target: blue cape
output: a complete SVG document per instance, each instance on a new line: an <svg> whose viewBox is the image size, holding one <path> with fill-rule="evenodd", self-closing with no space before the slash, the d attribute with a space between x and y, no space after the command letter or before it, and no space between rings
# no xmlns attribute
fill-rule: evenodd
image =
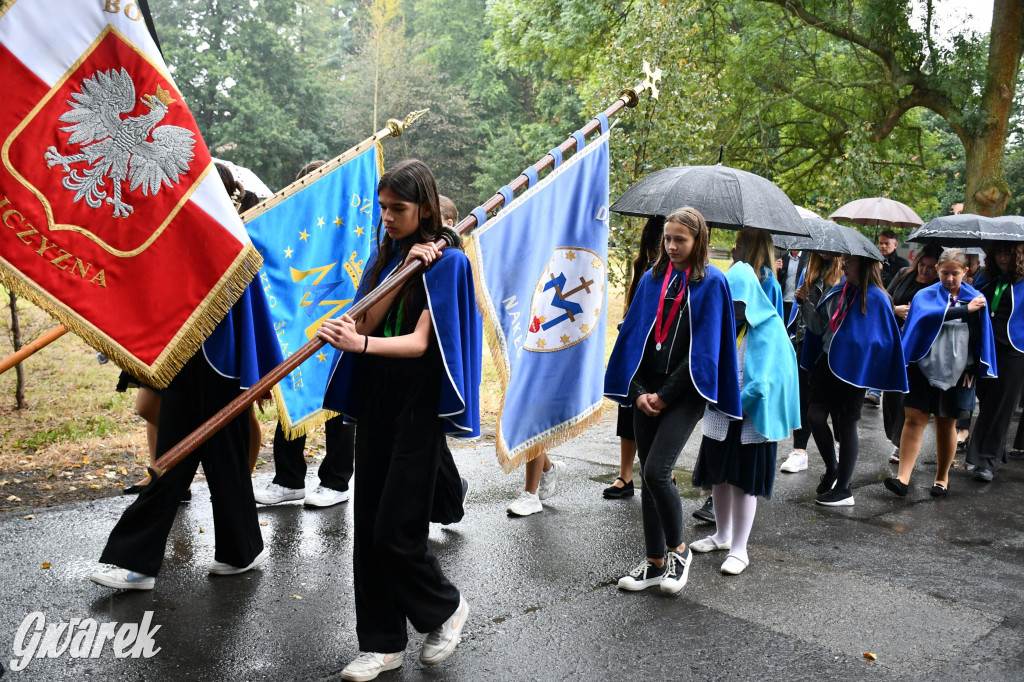
<svg viewBox="0 0 1024 682"><path fill-rule="evenodd" d="M725 276L715 266L708 264L704 280L689 284L688 305L691 338L689 356L691 379L701 396L724 414L735 419L742 419L742 412L736 355L735 321L731 296ZM606 369L604 393L607 398L628 406L629 386L640 364L644 348L654 326L660 295L660 280L655 282L652 271L648 271L642 278L622 325Z"/></svg>
<svg viewBox="0 0 1024 682"><path fill-rule="evenodd" d="M207 361L214 370L223 376L239 379L241 388L246 389L250 387L284 360L274 329L269 305L258 277L252 280L238 300L204 343L202 349Z"/></svg>
<svg viewBox="0 0 1024 682"><path fill-rule="evenodd" d="M1024 280L1008 287L1010 295L1011 314L1008 322L1008 334L1011 345L1019 352L1024 352ZM985 273L984 271L976 278L974 287L979 290L985 287ZM1021 306L1016 305L1018 300L1023 301ZM1005 293L1001 305L1005 303Z"/></svg>
<svg viewBox="0 0 1024 682"><path fill-rule="evenodd" d="M780 284L772 271L766 267L762 267L761 275L766 277L760 284L764 292L767 296L770 302L776 309L780 319L784 318L784 296Z"/></svg>
<svg viewBox="0 0 1024 682"><path fill-rule="evenodd" d="M745 316L747 324L742 407L758 431L770 441L778 441L789 436L790 432L801 426L799 383L795 351L780 317L762 287L752 268L747 263L737 262L725 274L734 301L742 301L745 305Z"/></svg>
<svg viewBox="0 0 1024 682"><path fill-rule="evenodd" d="M456 249L445 249L439 258L422 275L434 333L442 356L445 372L442 382L439 416L444 422L444 432L454 436L470 438L480 436L479 402L482 350L482 321L476 305L472 272L467 255ZM324 398L324 407L341 413L354 422L359 412L358 361L358 354L346 354L337 350ZM397 255L382 273L381 281L399 264ZM366 266L368 272L378 254L375 249ZM362 285L356 295L355 303L367 294Z"/></svg>
<svg viewBox="0 0 1024 682"><path fill-rule="evenodd" d="M891 300L885 291L875 286L868 286L867 314L861 312L859 290L855 296L850 309L834 335L828 356L829 367L838 378L854 386L885 391L908 392L908 382L899 329L895 319ZM823 350L823 339L808 329L805 333L801 364L807 370L811 370ZM840 282L819 300L818 308L825 306L832 297L840 295L844 284Z"/></svg>
<svg viewBox="0 0 1024 682"><path fill-rule="evenodd" d="M940 281L917 292L914 297L904 326L902 343L905 359L908 364L921 360L929 351L938 336L948 308L949 294ZM981 337L977 348L972 349L974 357L980 360L982 378L996 378L997 372L994 337L987 306L980 313L981 325ZM981 294L967 283L962 283L959 294L960 300L970 300Z"/></svg>

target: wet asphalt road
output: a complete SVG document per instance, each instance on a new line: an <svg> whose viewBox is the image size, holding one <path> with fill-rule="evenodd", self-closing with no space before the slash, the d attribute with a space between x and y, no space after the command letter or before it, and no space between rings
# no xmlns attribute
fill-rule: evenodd
<svg viewBox="0 0 1024 682"><path fill-rule="evenodd" d="M1010 461L991 484L976 484L962 469L952 472L950 498L934 502L928 495L934 469L934 441L929 431L910 498L899 501L878 483L889 472L879 410L865 409L853 507L830 509L813 505L814 487L823 468L812 443L810 470L778 477L774 499L760 504L750 543L751 566L739 577L724 577L719 570L722 554L696 555L686 589L675 599L653 591L620 593L614 582L642 557L639 496L625 501L603 501L599 491L617 475L618 446L611 412L602 425L554 452L569 463L564 487L540 515L509 520L504 508L522 486L521 471L506 477L497 466L488 440L456 451L457 462L471 485L465 521L455 526L432 528L431 539L448 576L469 600L471 611L464 640L448 661L425 669L416 659L422 636L412 631L403 669L381 675L380 680L739 679L895 679L1024 680L1024 461ZM96 659L35 658L22 673L7 671L2 680L308 680L333 679L357 652L351 570L351 511L349 505L311 511L294 502L260 510L271 558L261 568L237 577L209 577L205 568L213 557L213 531L207 487L195 484L195 501L181 510L169 542L163 570L152 592L116 592L87 581L107 535L130 499L113 498L36 511L32 521L22 512L0 516L0 660L9 669L19 626L29 613L41 611L49 623L89 618L99 621L138 622L151 610L159 652L150 659L116 659L108 645ZM706 536L713 527L694 524L689 515L699 503L688 483L698 440L693 438L678 462L688 541ZM789 448L780 443L780 461Z"/></svg>

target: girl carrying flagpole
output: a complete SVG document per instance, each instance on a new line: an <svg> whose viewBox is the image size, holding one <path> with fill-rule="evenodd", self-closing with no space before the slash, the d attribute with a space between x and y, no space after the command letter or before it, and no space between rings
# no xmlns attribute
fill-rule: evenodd
<svg viewBox="0 0 1024 682"><path fill-rule="evenodd" d="M464 436L479 436L478 398L480 375L482 327L476 306L469 262L463 251L453 248L439 252L433 242L441 235L441 216L436 182L428 167L419 160L404 161L383 174L377 186L381 215L376 251L372 254L356 297L358 301L403 263L418 259L430 267L379 301L357 319L346 315L323 323L317 335L340 351L325 394L324 406L357 421L354 505L354 572L357 634L361 653L341 671L345 680L372 680L382 671L401 667L407 640L407 622L427 634L419 655L421 663L433 666L449 656L460 640L469 610L468 602L446 578L427 541L437 474L446 432Z"/></svg>
<svg viewBox="0 0 1024 682"><path fill-rule="evenodd" d="M737 371L735 327L730 291L724 275L708 261L709 230L702 215L694 208L684 207L667 216L658 260L641 281L614 346L605 377L605 396L624 405L634 404L634 427L643 483L641 497L646 556L637 567L618 581L619 589L637 591L658 585L663 593L676 594L685 587L692 554L683 537L682 509L678 491L670 476L682 448L709 404L731 419L742 418Z"/></svg>

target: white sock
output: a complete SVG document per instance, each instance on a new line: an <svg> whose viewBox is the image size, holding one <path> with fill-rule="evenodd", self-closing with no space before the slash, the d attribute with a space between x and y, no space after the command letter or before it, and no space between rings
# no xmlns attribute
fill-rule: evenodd
<svg viewBox="0 0 1024 682"><path fill-rule="evenodd" d="M732 501L732 527L733 533L730 554L735 556L745 561L749 561L747 551L747 544L756 513L757 501L756 496L747 495L738 488L734 487Z"/></svg>
<svg viewBox="0 0 1024 682"><path fill-rule="evenodd" d="M733 533L732 513L734 485L726 484L712 485L712 495L716 521L716 532L711 538L719 545L731 542Z"/></svg>

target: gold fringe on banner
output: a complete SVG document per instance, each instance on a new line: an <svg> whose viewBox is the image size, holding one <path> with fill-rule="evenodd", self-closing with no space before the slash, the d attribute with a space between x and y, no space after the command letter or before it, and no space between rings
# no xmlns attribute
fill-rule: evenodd
<svg viewBox="0 0 1024 682"><path fill-rule="evenodd" d="M326 421L341 414L330 410L322 409L310 415L296 423L292 421L291 417L286 408L280 386L276 384L272 392L278 412L278 422L286 439L291 440L306 436L311 432L326 423Z"/></svg>
<svg viewBox="0 0 1024 682"><path fill-rule="evenodd" d="M0 257L0 284L30 301L56 318L71 332L83 339L87 344L100 351L119 367L138 379L157 388L165 388L181 368L193 356L238 299L262 266L262 258L250 242L245 245L223 277L208 293L205 299L190 316L152 364L148 365L94 325L32 280L27 278L9 262Z"/></svg>
<svg viewBox="0 0 1024 682"><path fill-rule="evenodd" d="M498 410L495 444L497 461L505 473L511 473L523 464L580 435L601 421L603 400L588 408L585 412L530 439L514 450L510 450L504 440L501 429L501 420L504 404ZM469 236L464 242L464 250L475 268L474 285L478 310L484 319L484 334L491 357L497 369L502 395L506 390L510 380L509 368L504 356L504 350L497 332L497 325L483 301L487 300L482 276L483 266L473 238Z"/></svg>

